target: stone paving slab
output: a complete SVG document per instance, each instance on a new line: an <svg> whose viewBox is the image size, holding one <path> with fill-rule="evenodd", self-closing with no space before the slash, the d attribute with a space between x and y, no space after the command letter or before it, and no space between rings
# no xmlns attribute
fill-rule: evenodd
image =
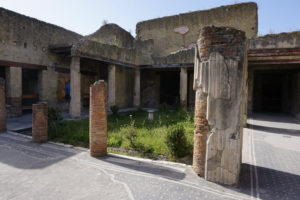
<svg viewBox="0 0 300 200"><path fill-rule="evenodd" d="M32 127L32 113L28 113L18 117L8 118L7 121L7 130L14 131L18 132L18 131L27 129L31 129Z"/></svg>
<svg viewBox="0 0 300 200"><path fill-rule="evenodd" d="M245 188L249 194L260 199L281 200L296 200L300 199L300 121L291 116L280 114L274 114L270 115L264 114L256 114L249 117L248 122L249 126L244 132L244 144L243 163L241 182L241 188Z"/></svg>
<svg viewBox="0 0 300 200"><path fill-rule="evenodd" d="M145 159L131 159L125 156L109 155L103 158L91 158L87 149L70 148L51 143L39 144L32 143L29 137L23 137L6 133L0 135L0 199L112 199L201 199L250 199L250 196L242 193L238 188L232 187L226 187L205 181L194 174L190 166L165 162L158 162Z"/></svg>

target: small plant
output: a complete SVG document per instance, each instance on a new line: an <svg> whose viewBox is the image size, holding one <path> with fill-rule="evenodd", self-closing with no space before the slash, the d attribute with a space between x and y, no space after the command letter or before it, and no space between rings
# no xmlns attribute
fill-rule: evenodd
<svg viewBox="0 0 300 200"><path fill-rule="evenodd" d="M102 25L107 25L108 24L108 20L106 19L105 18L102 22Z"/></svg>
<svg viewBox="0 0 300 200"><path fill-rule="evenodd" d="M137 129L134 124L136 122L132 121L130 125L126 126L122 129L121 130L121 134L125 136L125 137L129 142L129 146L134 149L135 147L135 142L137 135Z"/></svg>
<svg viewBox="0 0 300 200"><path fill-rule="evenodd" d="M119 111L119 107L116 105L112 106L110 108L113 114L113 116L117 116Z"/></svg>
<svg viewBox="0 0 300 200"><path fill-rule="evenodd" d="M118 134L111 134L109 138L108 136L108 146L113 147L120 147L122 143L123 137L122 139L122 135Z"/></svg>
<svg viewBox="0 0 300 200"><path fill-rule="evenodd" d="M172 158L176 159L185 156L187 152L187 139L185 135L185 131L183 126L179 125L173 125L175 126L170 126L166 135L166 141L167 147L172 157Z"/></svg>
<svg viewBox="0 0 300 200"><path fill-rule="evenodd" d="M61 112L61 109L58 107L48 107L48 133L50 138L52 138L57 137L58 133L58 131L57 127L62 123L63 119Z"/></svg>

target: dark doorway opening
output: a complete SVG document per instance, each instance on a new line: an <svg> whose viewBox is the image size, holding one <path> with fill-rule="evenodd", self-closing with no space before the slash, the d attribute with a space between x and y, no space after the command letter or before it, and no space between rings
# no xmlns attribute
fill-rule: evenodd
<svg viewBox="0 0 300 200"><path fill-rule="evenodd" d="M22 106L24 111L27 111L32 109L32 104L37 103L39 98L38 95L38 70L30 69L24 69L23 67L22 72Z"/></svg>
<svg viewBox="0 0 300 200"><path fill-rule="evenodd" d="M256 71L254 74L254 88L253 92L254 102L254 112L289 112L291 105L291 101L290 101L292 93L292 71L286 70L268 70L264 71Z"/></svg>
<svg viewBox="0 0 300 200"><path fill-rule="evenodd" d="M179 101L180 93L179 95L180 79L180 72L178 71L163 71L161 72L160 73L160 102L161 104L165 103L169 105L173 105L175 104L176 100Z"/></svg>

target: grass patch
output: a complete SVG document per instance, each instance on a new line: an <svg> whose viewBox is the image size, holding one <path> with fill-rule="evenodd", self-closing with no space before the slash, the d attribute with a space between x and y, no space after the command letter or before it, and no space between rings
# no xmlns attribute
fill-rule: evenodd
<svg viewBox="0 0 300 200"><path fill-rule="evenodd" d="M164 155L172 158L172 153L168 147L166 140L170 127L183 127L185 136L187 141L185 146L187 154L192 153L193 141L193 131L194 127L193 118L193 114L187 113L181 110L177 112L170 112L162 111L154 113L154 121L150 122L147 118L148 113L144 111L140 111L116 115L118 116L108 116L108 147L117 147L136 150L142 154L142 156L149 154ZM58 124L56 130L57 130L55 134L51 133L51 129L49 129L49 138L54 141L71 144L77 146L88 147L89 143L89 120L78 120L76 121L63 121Z"/></svg>

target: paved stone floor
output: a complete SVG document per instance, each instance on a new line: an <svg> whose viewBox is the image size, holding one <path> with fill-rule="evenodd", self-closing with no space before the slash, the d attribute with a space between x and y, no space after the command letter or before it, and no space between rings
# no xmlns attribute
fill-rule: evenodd
<svg viewBox="0 0 300 200"><path fill-rule="evenodd" d="M86 149L74 148L51 143L39 144L32 143L28 136L21 136L10 132L0 134L0 199L112 199L212 199L250 199L254 198L267 199L299 199L300 177L299 165L300 161L300 123L293 118L284 116L254 115L248 122L250 127L245 130L243 156L244 163L242 169L241 183L239 187L232 187L224 186L205 181L194 174L190 166L132 158L122 156L110 155L100 159L91 158Z"/></svg>
<svg viewBox="0 0 300 200"><path fill-rule="evenodd" d="M245 190L249 194L257 198L262 199L279 200L300 199L300 121L290 116L281 114L273 114L255 114L248 117L248 128L244 130L243 155L243 163L241 181L240 187Z"/></svg>

